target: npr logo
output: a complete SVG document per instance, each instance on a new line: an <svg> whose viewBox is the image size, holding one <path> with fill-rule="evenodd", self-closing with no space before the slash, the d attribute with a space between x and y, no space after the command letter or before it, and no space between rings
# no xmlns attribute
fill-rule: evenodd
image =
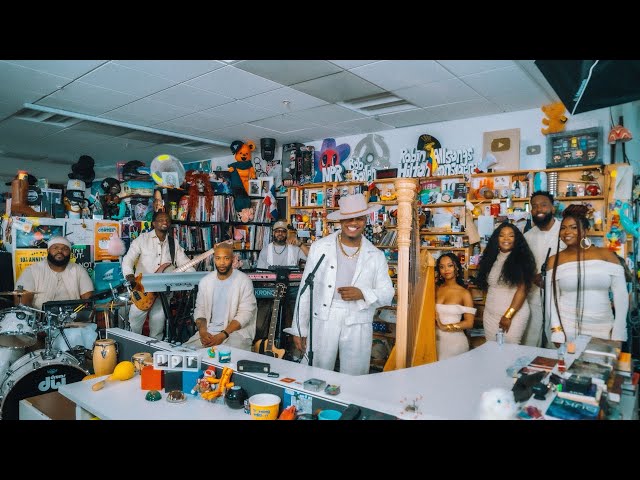
<svg viewBox="0 0 640 480"><path fill-rule="evenodd" d="M153 358L153 368L160 370L170 370L193 371L200 371L200 358L197 354L189 353L161 352L159 351L154 353Z"/></svg>

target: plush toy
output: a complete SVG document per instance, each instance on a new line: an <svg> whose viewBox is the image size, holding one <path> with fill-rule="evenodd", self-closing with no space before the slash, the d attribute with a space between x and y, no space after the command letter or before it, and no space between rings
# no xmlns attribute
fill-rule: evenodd
<svg viewBox="0 0 640 480"><path fill-rule="evenodd" d="M83 155L79 157L79 158L77 163L72 165L72 173L67 174L69 179L81 180L87 184L91 184L95 178L94 166L95 162L93 158L87 155Z"/></svg>
<svg viewBox="0 0 640 480"><path fill-rule="evenodd" d="M516 419L518 408L512 391L499 388L495 388L483 393L480 400L478 419L485 420L505 420Z"/></svg>
<svg viewBox="0 0 640 480"><path fill-rule="evenodd" d="M229 171L232 172L231 179L231 187L235 190L238 180L244 188L246 195L249 191L249 180L257 178L255 170L251 162L251 154L256 148L255 143L251 141L244 142L237 140L231 143L230 148L236 161L229 165Z"/></svg>
<svg viewBox="0 0 640 480"><path fill-rule="evenodd" d="M185 179L190 186L189 189L189 202L188 206L189 220L193 221L197 219L202 220L198 214L200 202L204 202L204 206L206 213L206 217L205 221L209 221L211 217L213 205L213 199L214 193L209 178L209 174L190 170L187 174Z"/></svg>
<svg viewBox="0 0 640 480"><path fill-rule="evenodd" d="M541 128L542 134L547 135L564 131L566 122L569 119L564 115L565 107L562 102L554 103L542 106L541 109L547 117L542 119L542 123L549 128Z"/></svg>
<svg viewBox="0 0 640 480"><path fill-rule="evenodd" d="M103 214L105 219L114 219L119 220L123 218L126 210L126 206L120 199L118 195L121 190L120 182L114 178L109 177L104 179L101 183L101 187L104 193L100 198L102 206Z"/></svg>

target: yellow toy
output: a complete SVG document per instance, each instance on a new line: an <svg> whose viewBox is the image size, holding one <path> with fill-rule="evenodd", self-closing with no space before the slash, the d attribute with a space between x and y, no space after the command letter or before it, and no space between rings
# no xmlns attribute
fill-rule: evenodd
<svg viewBox="0 0 640 480"><path fill-rule="evenodd" d="M215 401L219 397L224 396L226 390L232 387L234 383L230 381L233 370L229 367L224 367L221 375L220 379L205 376L211 385L217 384L217 388L214 390L206 391L201 393L201 397L205 400L211 401Z"/></svg>
<svg viewBox="0 0 640 480"><path fill-rule="evenodd" d="M96 383L92 386L92 390L97 391L102 389L105 385L108 380L109 382L118 380L125 381L131 379L135 374L135 368L133 363L129 361L122 361L116 365L113 373L106 379Z"/></svg>
<svg viewBox="0 0 640 480"><path fill-rule="evenodd" d="M564 115L565 107L562 102L556 102L554 103L542 106L541 109L547 117L542 119L542 123L549 127L541 129L542 134L547 135L564 131L566 122L569 119Z"/></svg>

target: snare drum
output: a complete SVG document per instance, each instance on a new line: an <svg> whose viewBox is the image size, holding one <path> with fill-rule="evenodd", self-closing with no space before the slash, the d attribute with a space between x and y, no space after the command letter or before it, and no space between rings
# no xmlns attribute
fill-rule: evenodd
<svg viewBox="0 0 640 480"><path fill-rule="evenodd" d="M17 348L23 348L31 346L36 343L36 315L32 312L19 308L9 308L0 311L0 347Z"/></svg>
<svg viewBox="0 0 640 480"><path fill-rule="evenodd" d="M94 373L99 376L112 374L117 363L117 348L115 340L111 339L101 339L95 341L93 351L93 365Z"/></svg>
<svg viewBox="0 0 640 480"><path fill-rule="evenodd" d="M2 401L0 408L0 413L2 420L19 420L19 404L20 400L56 390L61 386L81 381L88 373L77 364L79 363L72 355L59 351L53 359L45 359L42 354L46 350L38 350L25 355L15 362L7 372L5 380L0 388L0 394Z"/></svg>

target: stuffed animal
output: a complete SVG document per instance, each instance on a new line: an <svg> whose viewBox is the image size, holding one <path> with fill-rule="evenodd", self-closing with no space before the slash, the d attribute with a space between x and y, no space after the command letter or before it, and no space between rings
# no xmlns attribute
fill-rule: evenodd
<svg viewBox="0 0 640 480"><path fill-rule="evenodd" d="M214 192L212 188L208 173L201 173L193 171L188 171L186 177L186 181L190 184L189 191L189 202L188 206L189 218L191 221L198 220L203 220L199 211L200 198L203 197L204 205L206 213L206 219L203 221L209 221L212 214Z"/></svg>
<svg viewBox="0 0 640 480"><path fill-rule="evenodd" d="M542 134L547 135L564 131L566 122L569 119L564 115L565 107L562 102L556 102L554 103L542 106L541 109L547 117L542 119L542 123L549 128L541 128Z"/></svg>
<svg viewBox="0 0 640 480"><path fill-rule="evenodd" d="M237 140L231 143L230 148L236 161L229 165L229 171L232 172L231 179L231 186L235 194L235 191L240 184L244 189L246 195L248 195L249 189L249 180L257 178L256 173L251 161L251 154L256 148L255 143L251 141L244 142Z"/></svg>
<svg viewBox="0 0 640 480"><path fill-rule="evenodd" d="M114 178L109 177L104 179L101 183L101 187L104 193L104 195L100 197L103 213L105 219L114 219L119 220L123 218L126 210L126 206L121 200L118 194L121 190L120 182Z"/></svg>
<svg viewBox="0 0 640 480"><path fill-rule="evenodd" d="M506 420L515 419L518 408L512 391L499 388L495 388L485 392L481 395L478 418L482 420Z"/></svg>

